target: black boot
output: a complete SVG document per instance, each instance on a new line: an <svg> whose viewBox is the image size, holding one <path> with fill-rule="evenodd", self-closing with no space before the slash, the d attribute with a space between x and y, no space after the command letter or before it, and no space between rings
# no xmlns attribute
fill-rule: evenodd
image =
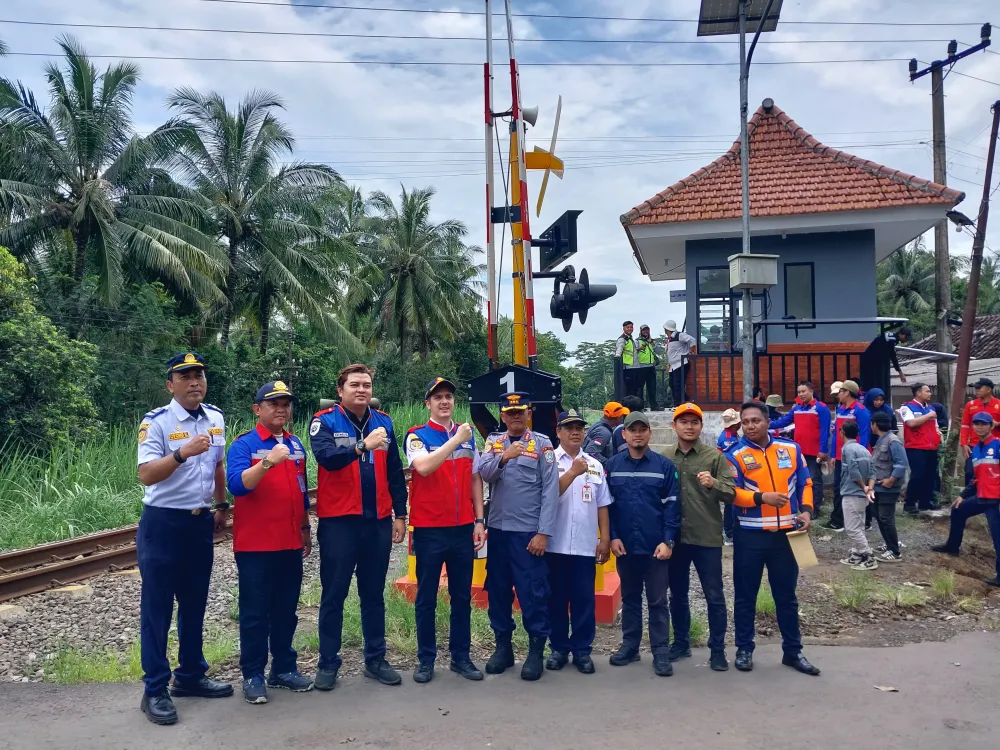
<svg viewBox="0 0 1000 750"><path fill-rule="evenodd" d="M497 635L495 650L485 666L485 671L489 674L502 674L506 669L514 666L515 660L511 642L510 633L505 636Z"/></svg>
<svg viewBox="0 0 1000 750"><path fill-rule="evenodd" d="M529 652L522 667L521 676L522 680L533 681L537 680L541 677L543 670L543 660L546 637L534 636L529 639Z"/></svg>

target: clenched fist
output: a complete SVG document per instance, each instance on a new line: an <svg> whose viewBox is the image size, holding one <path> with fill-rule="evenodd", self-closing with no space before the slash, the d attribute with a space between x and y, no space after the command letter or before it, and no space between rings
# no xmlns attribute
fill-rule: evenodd
<svg viewBox="0 0 1000 750"><path fill-rule="evenodd" d="M277 465L289 458L290 451L286 444L280 443L270 450L267 456L268 461L273 465Z"/></svg>
<svg viewBox="0 0 1000 750"><path fill-rule="evenodd" d="M502 458L506 461L513 460L521 456L524 452L524 446L523 442L519 441L511 444L504 452Z"/></svg>
<svg viewBox="0 0 1000 750"><path fill-rule="evenodd" d="M195 436L192 440L180 448L180 452L183 458L188 458L205 453L210 447L210 437L206 434L200 434Z"/></svg>
<svg viewBox="0 0 1000 750"><path fill-rule="evenodd" d="M363 441L366 450L371 451L382 448L387 442L387 432L384 427L379 427L371 432Z"/></svg>
<svg viewBox="0 0 1000 750"><path fill-rule="evenodd" d="M464 423L458 426L455 436L459 439L459 443L466 443L472 438L473 432L471 427L468 423Z"/></svg>
<svg viewBox="0 0 1000 750"><path fill-rule="evenodd" d="M576 477L586 474L589 466L587 460L581 456L578 456L573 462L570 470L575 478Z"/></svg>

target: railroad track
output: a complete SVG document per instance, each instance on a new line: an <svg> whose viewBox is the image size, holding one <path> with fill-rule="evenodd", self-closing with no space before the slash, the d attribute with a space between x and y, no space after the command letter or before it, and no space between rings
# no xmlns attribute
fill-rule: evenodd
<svg viewBox="0 0 1000 750"><path fill-rule="evenodd" d="M131 568L137 564L137 553L135 541L138 525L121 528L7 553L0 553L0 602L62 586L109 572ZM225 529L215 535L215 544L232 540L231 518ZM314 503L315 489L308 491Z"/></svg>

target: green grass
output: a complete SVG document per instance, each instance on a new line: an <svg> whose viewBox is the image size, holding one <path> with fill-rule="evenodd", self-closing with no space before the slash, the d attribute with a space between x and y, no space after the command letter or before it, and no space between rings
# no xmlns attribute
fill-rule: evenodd
<svg viewBox="0 0 1000 750"><path fill-rule="evenodd" d="M928 602L929 598L927 592L916 586L895 586L887 584L878 584L873 592L873 597L881 601L893 604L898 607L904 608L922 606Z"/></svg>
<svg viewBox="0 0 1000 750"><path fill-rule="evenodd" d="M874 597L879 585L868 574L860 572L854 572L842 580L832 585L834 595L841 606L851 609L857 609L862 607Z"/></svg>
<svg viewBox="0 0 1000 750"><path fill-rule="evenodd" d="M936 574L932 582L932 589L937 597L945 599L950 599L954 596L955 590L955 572L950 571L941 571Z"/></svg>
<svg viewBox="0 0 1000 750"><path fill-rule="evenodd" d="M776 606L769 584L763 583L759 590L756 605L756 613L763 615L776 616Z"/></svg>
<svg viewBox="0 0 1000 750"><path fill-rule="evenodd" d="M979 597L972 595L961 597L956 605L959 610L966 613L979 614L984 610L984 601Z"/></svg>

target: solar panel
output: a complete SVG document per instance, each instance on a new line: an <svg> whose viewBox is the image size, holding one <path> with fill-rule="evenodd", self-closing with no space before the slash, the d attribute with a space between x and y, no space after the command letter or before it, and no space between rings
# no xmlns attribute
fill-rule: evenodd
<svg viewBox="0 0 1000 750"><path fill-rule="evenodd" d="M739 0L701 0L697 36L730 35L739 33ZM747 4L747 18L746 33L751 34L755 33L761 21L768 0L750 0ZM763 32L775 31L777 25L783 0L774 0L763 24Z"/></svg>

